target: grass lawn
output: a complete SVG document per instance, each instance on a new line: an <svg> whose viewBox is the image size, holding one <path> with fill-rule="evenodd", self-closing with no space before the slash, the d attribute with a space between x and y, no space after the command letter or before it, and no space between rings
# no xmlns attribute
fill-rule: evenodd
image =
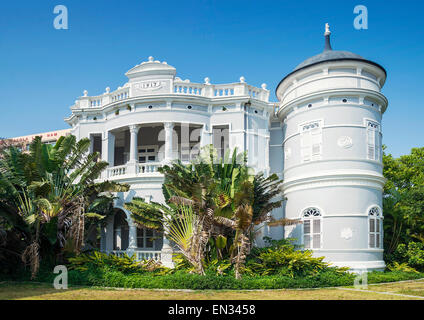
<svg viewBox="0 0 424 320"><path fill-rule="evenodd" d="M291 289L283 290L251 290L253 291L207 290L198 291L190 290L155 290L133 289L114 289L79 287L74 287L67 290L55 290L51 285L38 283L20 283L6 282L0 283L0 300L117 300L208 300L212 299L223 300L241 300L241 299L252 300L345 300L424 300L424 280L415 280L402 282L374 285L369 285L367 289L359 290L352 287L341 287L337 288L296 290Z"/></svg>

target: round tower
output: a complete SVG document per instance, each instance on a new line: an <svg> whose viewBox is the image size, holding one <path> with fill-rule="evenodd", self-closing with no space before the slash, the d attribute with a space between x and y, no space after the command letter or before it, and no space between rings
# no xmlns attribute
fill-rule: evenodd
<svg viewBox="0 0 424 320"><path fill-rule="evenodd" d="M389 103L381 91L386 79L386 72L383 67L356 54L345 51L336 51L331 48L329 27L326 23L324 52L304 61L282 80L277 87L276 94L279 100L278 118L283 122L284 174L283 192L287 200L285 207L285 217L293 219L302 219L304 223L285 229L285 238L297 238L305 248L314 250L314 256L324 256L326 261L338 266L348 266L354 271L365 270L382 270L386 266L383 260L382 193L385 180L382 174L382 143L381 124L382 116Z"/></svg>

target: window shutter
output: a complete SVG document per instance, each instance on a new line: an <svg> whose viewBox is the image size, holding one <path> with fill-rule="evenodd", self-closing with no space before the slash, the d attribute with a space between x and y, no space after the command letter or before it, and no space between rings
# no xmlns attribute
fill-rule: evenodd
<svg viewBox="0 0 424 320"><path fill-rule="evenodd" d="M311 248L310 237L310 235L304 235L304 248L309 249Z"/></svg>
<svg viewBox="0 0 424 320"><path fill-rule="evenodd" d="M373 234L370 234L370 248L375 248L375 234L371 233Z"/></svg>
<svg viewBox="0 0 424 320"><path fill-rule="evenodd" d="M316 249L320 248L321 244L320 243L321 235L319 234L314 234L313 237L313 248Z"/></svg>
<svg viewBox="0 0 424 320"><path fill-rule="evenodd" d="M380 136L378 128L379 128L379 125L375 123L369 121L367 124L367 158L370 160L379 160L380 158L379 152L380 144L379 139L380 141Z"/></svg>
<svg viewBox="0 0 424 320"><path fill-rule="evenodd" d="M304 125L301 128L301 156L302 162L307 162L313 160L319 160L321 156L322 152L322 130L319 121L313 123Z"/></svg>
<svg viewBox="0 0 424 320"><path fill-rule="evenodd" d="M307 234L309 235L311 231L310 224L310 220L305 220L304 223L304 232L305 236Z"/></svg>

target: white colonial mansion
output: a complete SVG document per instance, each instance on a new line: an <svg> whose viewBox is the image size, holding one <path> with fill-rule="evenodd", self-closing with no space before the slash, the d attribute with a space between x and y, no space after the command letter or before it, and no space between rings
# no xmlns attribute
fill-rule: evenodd
<svg viewBox="0 0 424 320"><path fill-rule="evenodd" d="M164 177L158 170L161 165L176 159L187 162L197 155L202 146L213 144L221 156L229 148L248 152L248 163L257 172L276 173L283 179L282 196L287 199L283 207L273 212L273 217L301 218L304 223L286 228L263 226L256 242L260 246L264 235L274 238L297 238L298 242L335 265L350 267L354 270L365 269L383 269L382 191L385 180L382 174L381 119L389 101L380 93L386 79L386 71L379 65L351 52L331 50L330 33L327 26L325 34L325 48L323 52L306 60L299 65L279 83L276 89L277 102L269 102L270 93L265 84L258 88L247 84L242 76L237 82L226 84L213 84L207 77L202 84L179 78L174 67L151 57L127 71L128 82L113 92L107 87L105 92L95 96L89 96L86 90L71 108L72 113L65 121L72 127L70 132L79 139L90 138L92 151L98 151L109 166L102 178L131 184L130 192L118 194L115 216L110 218L102 232L101 249L106 252L121 252L136 253L138 258L160 259L169 266L172 249L166 237L151 230L137 228L123 204L136 196L148 201L163 202L162 185Z"/></svg>

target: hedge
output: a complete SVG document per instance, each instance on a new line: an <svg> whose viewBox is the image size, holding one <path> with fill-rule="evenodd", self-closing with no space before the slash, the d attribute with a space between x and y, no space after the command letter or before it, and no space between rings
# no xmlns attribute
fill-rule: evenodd
<svg viewBox="0 0 424 320"><path fill-rule="evenodd" d="M353 286L355 275L347 273L338 273L330 270L318 273L314 276L293 278L286 276L245 276L240 281L231 276L219 276L208 274L204 276L193 274L189 274L183 271L178 271L174 273L165 275L155 275L134 273L126 274L115 270L104 268L105 269L89 270L84 272L73 270L68 271L69 278L68 282L70 286L75 285L128 288L165 289L178 289L211 290L232 289L236 290L251 289L278 289L301 288L311 288L345 286ZM415 273L397 272L372 272L368 274L368 283L376 283L391 282L424 278L424 273ZM53 283L53 279L58 275L53 274L51 270L42 269L35 281ZM14 280L29 281L29 275L27 271L8 280Z"/></svg>

